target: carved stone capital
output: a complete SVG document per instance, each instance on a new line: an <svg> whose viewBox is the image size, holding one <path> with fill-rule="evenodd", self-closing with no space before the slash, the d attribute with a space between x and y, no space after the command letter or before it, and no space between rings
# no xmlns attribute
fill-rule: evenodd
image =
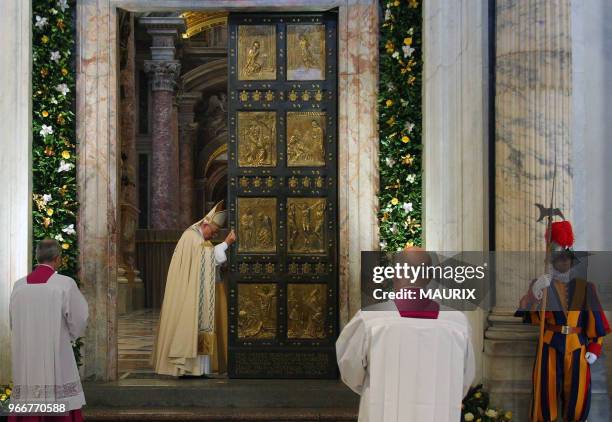
<svg viewBox="0 0 612 422"><path fill-rule="evenodd" d="M176 89L177 83L180 73L181 65L179 61L168 61L146 60L144 63L144 69L151 77L150 81L152 90L155 91L173 91Z"/></svg>

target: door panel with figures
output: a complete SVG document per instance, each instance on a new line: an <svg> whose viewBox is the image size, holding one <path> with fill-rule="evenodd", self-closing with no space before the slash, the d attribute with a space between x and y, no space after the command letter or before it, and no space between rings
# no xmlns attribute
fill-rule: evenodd
<svg viewBox="0 0 612 422"><path fill-rule="evenodd" d="M337 298L338 273L337 241L337 16L335 12L294 14L231 14L229 20L229 195L230 227L237 232L237 241L231 251L229 281L229 376L245 378L333 378L337 376L334 346L338 331Z"/></svg>

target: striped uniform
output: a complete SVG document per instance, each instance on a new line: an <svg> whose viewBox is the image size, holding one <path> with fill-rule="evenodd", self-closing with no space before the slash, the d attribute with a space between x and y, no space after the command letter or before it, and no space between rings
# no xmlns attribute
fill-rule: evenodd
<svg viewBox="0 0 612 422"><path fill-rule="evenodd" d="M549 286L547 295L548 301L545 322L541 368L536 368L534 363L533 378L534 385L539 382L541 386L540 401L540 410L537 416L537 422L555 421L558 417L558 401L560 397L565 421L585 421L589 413L591 392L590 369L584 354L590 352L600 356L604 336L610 332L610 327L599 303L594 285L581 279L574 279L567 283L563 283L556 280ZM523 322L540 325L540 314L537 310L539 303L534 298L530 288L530 297L524 310L519 310L515 315L523 317ZM561 326L574 327L569 329L577 332L566 334L557 331Z"/></svg>

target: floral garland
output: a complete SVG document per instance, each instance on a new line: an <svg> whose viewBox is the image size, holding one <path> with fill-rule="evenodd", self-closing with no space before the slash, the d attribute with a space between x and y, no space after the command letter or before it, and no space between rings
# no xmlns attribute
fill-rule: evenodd
<svg viewBox="0 0 612 422"><path fill-rule="evenodd" d="M75 229L78 209L76 177L75 112L75 77L73 53L75 46L74 9L74 0L33 0L32 77L32 126L33 134L32 157L33 185L33 238L35 245L40 239L53 238L59 242L63 250L63 260L62 273L77 280L78 262L77 234ZM81 340L76 340L74 350L79 365Z"/></svg>
<svg viewBox="0 0 612 422"><path fill-rule="evenodd" d="M490 403L489 394L482 389L482 385L477 385L469 390L462 403L462 421L471 422L507 422L512 421L513 415L511 411L507 411L491 408Z"/></svg>
<svg viewBox="0 0 612 422"><path fill-rule="evenodd" d="M9 411L9 407L13 386L11 383L10 385L6 386L0 386L0 414L3 413L8 413Z"/></svg>
<svg viewBox="0 0 612 422"><path fill-rule="evenodd" d="M382 250L392 251L401 250L407 246L422 245L421 211L422 207L421 123L422 117L421 94L422 56L422 5L416 0L396 0L386 3L384 11L384 19L380 33L380 62L379 66L380 80L378 104L379 116L380 158L380 189L379 198L380 246Z"/></svg>

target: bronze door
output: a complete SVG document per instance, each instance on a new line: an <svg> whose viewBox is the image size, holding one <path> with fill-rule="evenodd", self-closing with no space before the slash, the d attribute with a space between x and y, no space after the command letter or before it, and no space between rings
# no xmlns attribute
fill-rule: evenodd
<svg viewBox="0 0 612 422"><path fill-rule="evenodd" d="M337 16L334 12L299 14L231 14L229 21L229 223L239 238L231 250L229 284L229 376L243 378L332 378L337 376L334 345L337 335L337 286L338 282L337 231Z"/></svg>

